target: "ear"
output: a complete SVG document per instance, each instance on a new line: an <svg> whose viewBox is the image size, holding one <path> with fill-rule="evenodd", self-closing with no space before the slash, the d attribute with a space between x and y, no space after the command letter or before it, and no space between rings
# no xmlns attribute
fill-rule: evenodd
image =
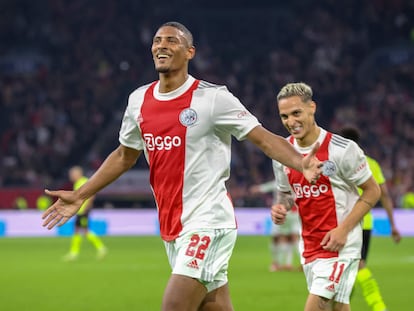
<svg viewBox="0 0 414 311"><path fill-rule="evenodd" d="M187 51L187 59L190 60L194 58L196 52L196 48L193 46L192 46L188 48Z"/></svg>
<svg viewBox="0 0 414 311"><path fill-rule="evenodd" d="M314 115L316 112L317 105L316 102L312 101L311 101L309 105L309 106L311 109Z"/></svg>

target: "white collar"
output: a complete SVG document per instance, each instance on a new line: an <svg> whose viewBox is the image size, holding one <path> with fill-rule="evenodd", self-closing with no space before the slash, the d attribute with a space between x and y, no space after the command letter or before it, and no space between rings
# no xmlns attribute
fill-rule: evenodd
<svg viewBox="0 0 414 311"><path fill-rule="evenodd" d="M189 74L187 79L181 86L174 90L166 93L160 93L159 90L159 86L160 82L158 81L155 86L153 91L153 95L155 99L162 101L165 101L173 99L178 97L185 93L191 86L194 82L195 78L190 75Z"/></svg>

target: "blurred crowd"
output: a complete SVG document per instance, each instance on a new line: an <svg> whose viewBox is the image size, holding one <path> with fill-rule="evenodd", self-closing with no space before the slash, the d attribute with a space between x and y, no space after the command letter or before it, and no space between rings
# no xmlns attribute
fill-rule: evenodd
<svg viewBox="0 0 414 311"><path fill-rule="evenodd" d="M345 125L354 125L361 129L364 150L381 163L394 199L397 206L403 194L414 189L414 51L414 7L413 2L377 0L372 1L294 0L281 4L256 1L254 5L247 1L171 1L155 5L152 1L72 0L18 1L0 2L0 187L60 187L67 179L67 168L78 163L88 170L94 171L118 143L118 130L129 93L138 86L157 79L150 53L152 37L157 27L165 21L176 20L186 24L194 35L197 54L190 67L192 76L219 84L225 84L266 127L281 135L287 135L277 115L276 96L279 89L287 82L304 81L313 87L320 125L335 132ZM257 148L247 142L233 144L232 173L229 188L237 206L261 206L269 204L270 197L248 194L249 186L272 180L271 162ZM136 168L146 168L145 160L140 159Z"/></svg>

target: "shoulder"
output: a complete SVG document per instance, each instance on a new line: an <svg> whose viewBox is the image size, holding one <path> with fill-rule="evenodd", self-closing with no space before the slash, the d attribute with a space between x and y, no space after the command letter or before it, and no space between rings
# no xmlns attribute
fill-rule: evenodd
<svg viewBox="0 0 414 311"><path fill-rule="evenodd" d="M363 151L357 143L352 140L343 137L337 134L332 134L332 136L330 142L330 146L336 155L342 157L347 158L355 156L359 157L364 153Z"/></svg>
<svg viewBox="0 0 414 311"><path fill-rule="evenodd" d="M148 88L156 82L157 81L153 81L153 82L143 85L135 89L135 90L131 92L129 96L129 100L134 100L132 99L138 98L144 95Z"/></svg>
<svg viewBox="0 0 414 311"><path fill-rule="evenodd" d="M357 144L351 140L343 137L337 134L332 133L331 141L330 141L332 145L338 148L342 149L346 149L350 147L357 146Z"/></svg>
<svg viewBox="0 0 414 311"><path fill-rule="evenodd" d="M369 156L366 156L367 161L370 166L370 167L378 169L380 169L380 165L377 160L376 160L373 158Z"/></svg>
<svg viewBox="0 0 414 311"><path fill-rule="evenodd" d="M226 86L212 83L204 80L199 80L199 83L197 89L202 90L209 89L216 90L223 89L227 91L228 91Z"/></svg>
<svg viewBox="0 0 414 311"><path fill-rule="evenodd" d="M385 181L381 166L380 165L376 160L368 156L366 156L366 160L375 180L376 180L378 184L382 184Z"/></svg>
<svg viewBox="0 0 414 311"><path fill-rule="evenodd" d="M204 80L199 80L199 83L197 87L196 92L198 92L204 96L208 94L213 96L226 97L233 96L226 86L224 85L215 84Z"/></svg>

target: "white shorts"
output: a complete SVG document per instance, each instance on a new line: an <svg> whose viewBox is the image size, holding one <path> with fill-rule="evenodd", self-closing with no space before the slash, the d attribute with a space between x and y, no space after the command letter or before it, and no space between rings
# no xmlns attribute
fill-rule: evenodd
<svg viewBox="0 0 414 311"><path fill-rule="evenodd" d="M353 259L345 258L341 259L336 257L334 258L327 258L317 259L307 264L303 265L306 279L308 287L308 291L312 294L323 297L328 299L332 299L337 302L345 304L349 304L351 292L355 282L356 276L358 271L359 259Z"/></svg>
<svg viewBox="0 0 414 311"><path fill-rule="evenodd" d="M184 234L173 241L169 242L164 242L166 249L169 262L172 268L172 273L186 276L197 279L206 287L208 292L218 288L224 285L228 282L227 276L228 264L234 248L237 236L237 229L202 229L198 230L194 230Z"/></svg>
<svg viewBox="0 0 414 311"><path fill-rule="evenodd" d="M281 225L277 225L272 222L271 232L271 236L287 235L298 234L300 233L300 223L299 216L298 212L288 212L286 216L285 223Z"/></svg>

